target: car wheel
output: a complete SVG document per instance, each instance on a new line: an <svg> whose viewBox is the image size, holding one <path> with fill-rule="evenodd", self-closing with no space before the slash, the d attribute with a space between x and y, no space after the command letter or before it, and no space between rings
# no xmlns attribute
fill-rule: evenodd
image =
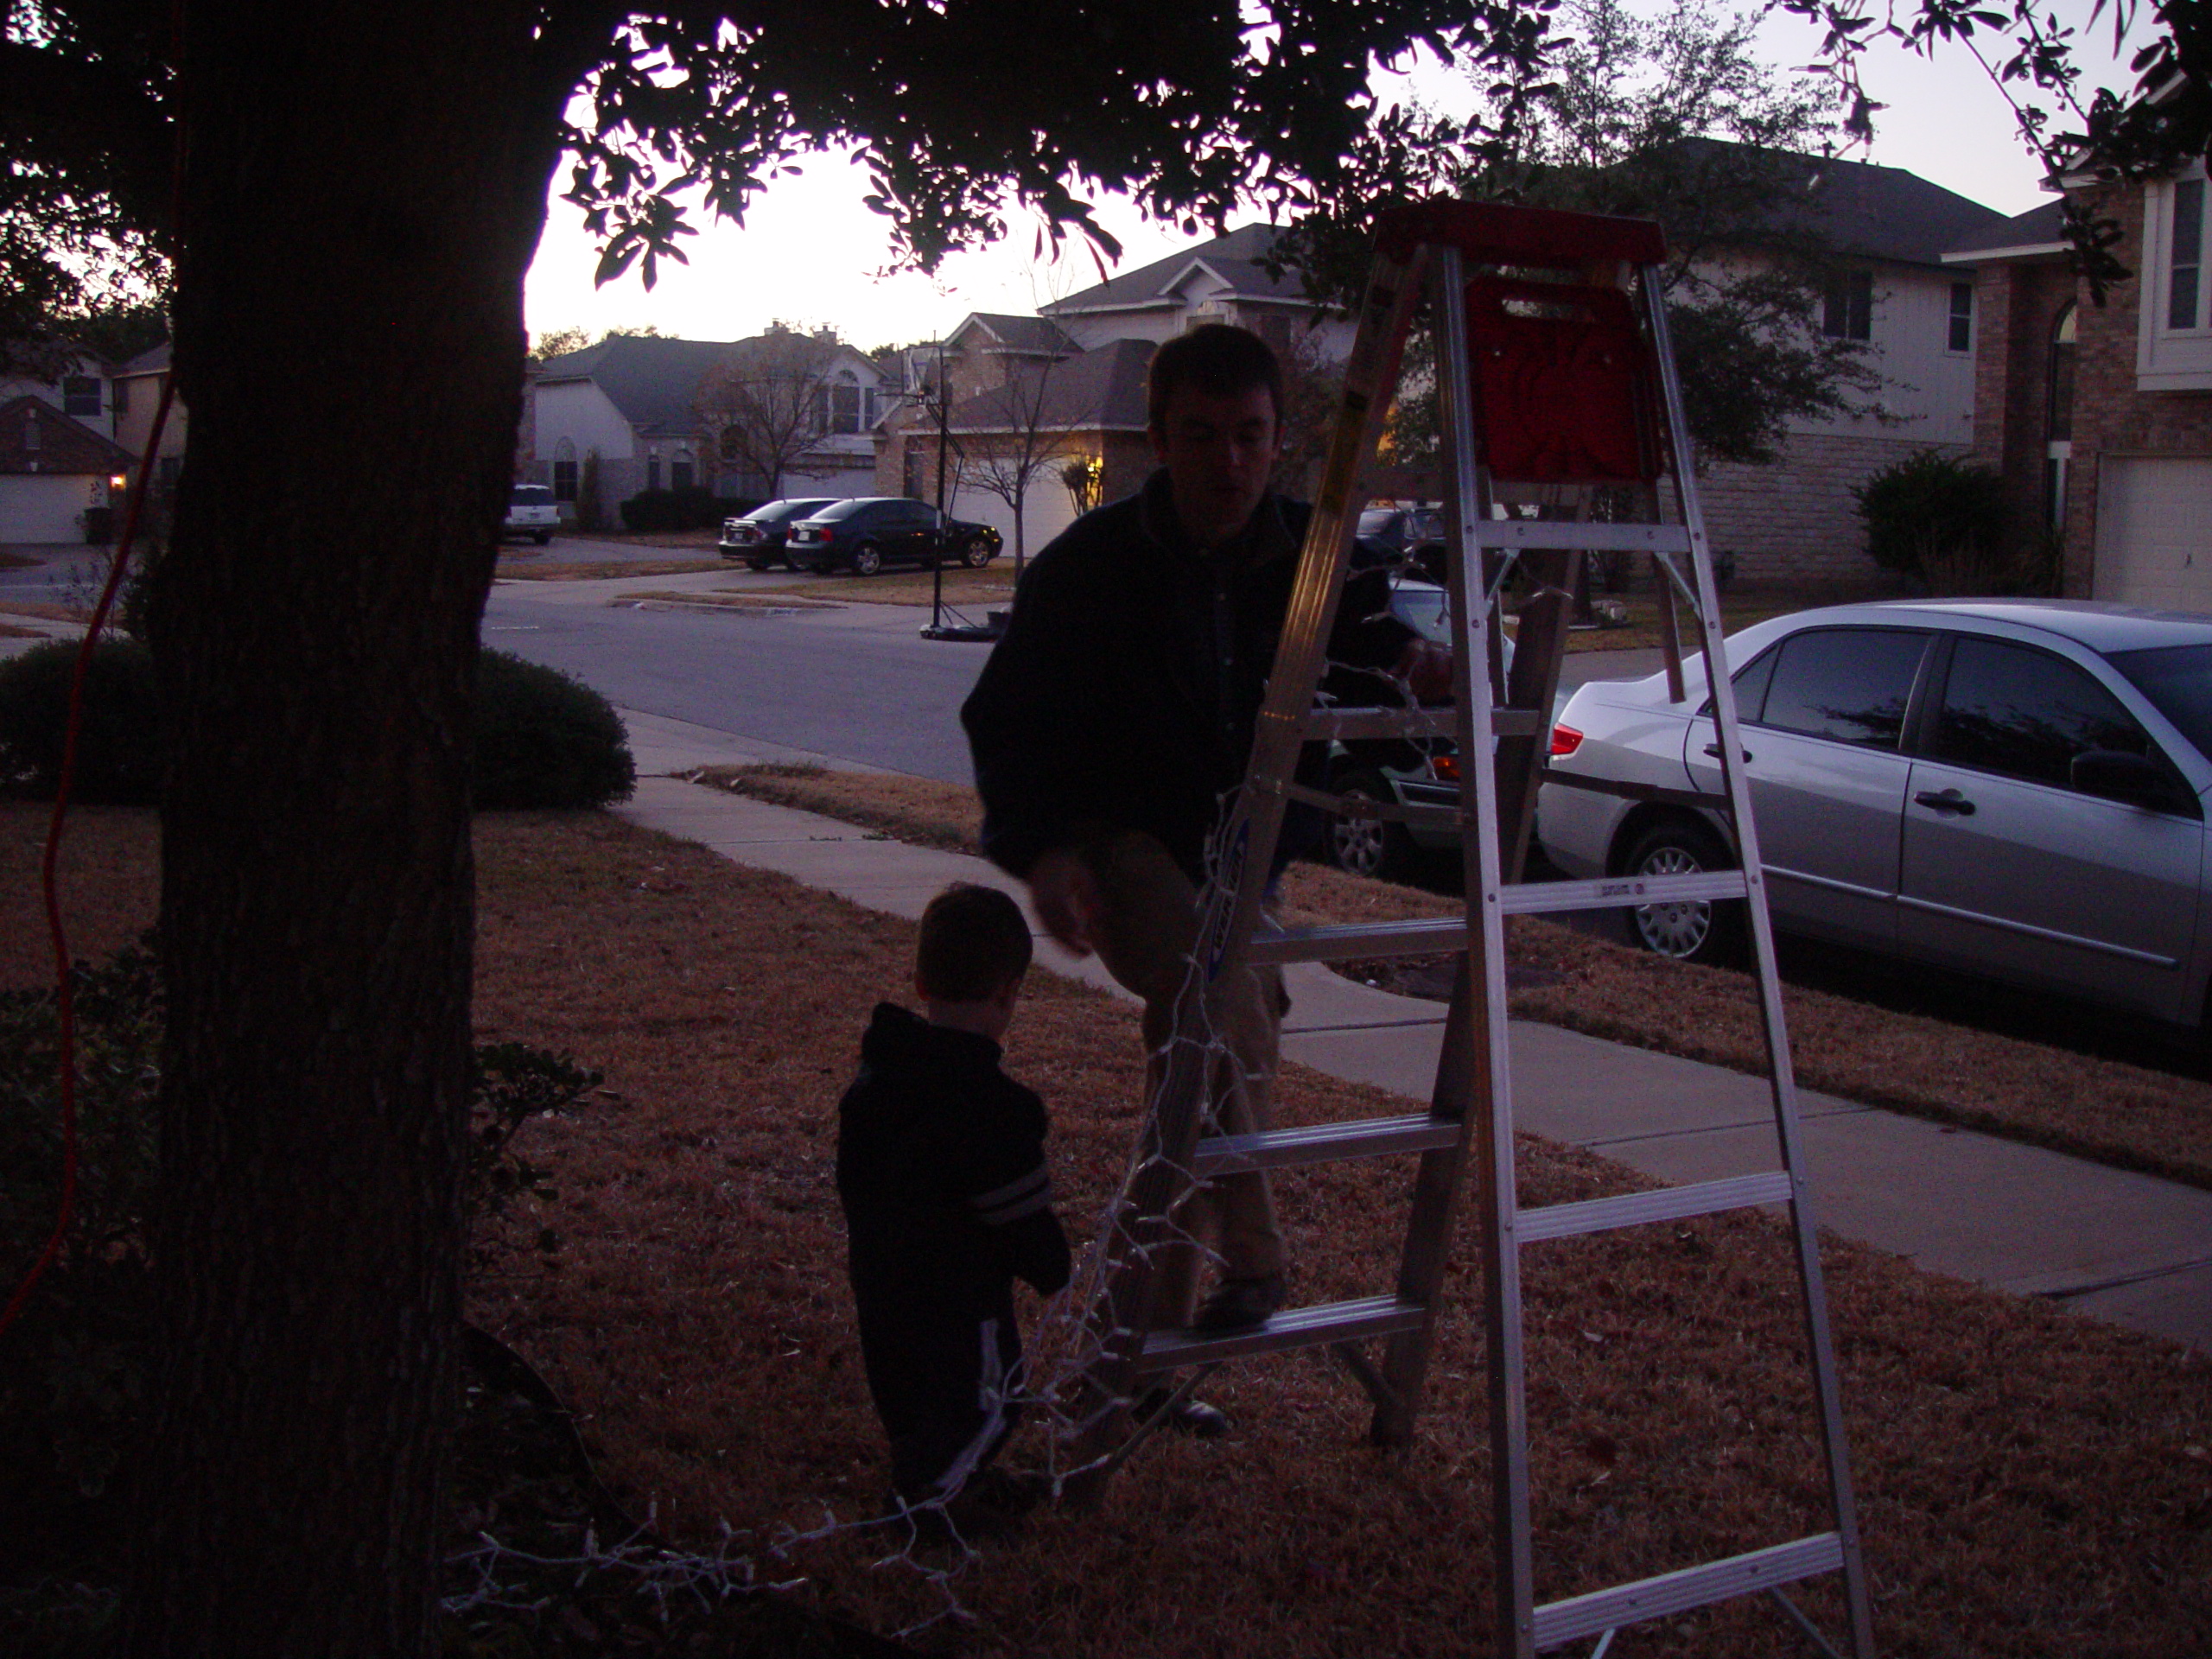
<svg viewBox="0 0 2212 1659"><path fill-rule="evenodd" d="M535 535L534 539L537 544L542 547L549 544L550 538L550 532L541 532Z"/></svg>
<svg viewBox="0 0 2212 1659"><path fill-rule="evenodd" d="M1403 825L1378 819L1336 816L1330 820L1325 842L1330 863L1349 874L1389 880L1402 872L1410 861L1414 849ZM1363 769L1344 772L1337 779L1332 793L1386 805L1395 798L1385 779L1377 772Z"/></svg>
<svg viewBox="0 0 2212 1659"><path fill-rule="evenodd" d="M1640 906L1630 912L1631 938L1644 949L1670 958L1709 964L1735 962L1741 955L1743 918L1740 901L1712 902L1692 900ZM1674 818L1649 829L1634 844L1624 866L1624 873L1652 876L1690 874L1735 868L1735 862L1718 837L1701 824Z"/></svg>
<svg viewBox="0 0 2212 1659"><path fill-rule="evenodd" d="M962 550L961 561L965 567L970 569L980 569L988 565L997 552L987 537L976 537L969 540Z"/></svg>
<svg viewBox="0 0 2212 1659"><path fill-rule="evenodd" d="M850 566L855 575L864 577L876 575L882 569L882 556L879 549L872 543L864 543L855 549L850 556Z"/></svg>
<svg viewBox="0 0 2212 1659"><path fill-rule="evenodd" d="M772 561L766 557L747 557L745 562L748 569L755 572L766 572L771 567Z"/></svg>

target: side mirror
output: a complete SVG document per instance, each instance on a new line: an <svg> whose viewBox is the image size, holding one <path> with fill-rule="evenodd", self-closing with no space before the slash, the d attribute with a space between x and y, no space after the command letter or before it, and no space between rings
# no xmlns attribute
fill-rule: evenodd
<svg viewBox="0 0 2212 1659"><path fill-rule="evenodd" d="M2074 756L2069 767L2069 785L2077 792L2155 810L2175 810L2176 791L2163 770L2145 756L2112 750L2089 750Z"/></svg>

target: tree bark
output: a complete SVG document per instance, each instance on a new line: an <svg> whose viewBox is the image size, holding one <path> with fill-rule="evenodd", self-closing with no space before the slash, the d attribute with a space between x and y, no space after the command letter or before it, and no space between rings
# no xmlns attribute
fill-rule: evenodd
<svg viewBox="0 0 2212 1659"><path fill-rule="evenodd" d="M453 1390L474 922L467 779L474 652L511 469L524 351L521 283L543 223L561 99L533 59L532 8L516 0L290 6L251 1L186 8L181 90L187 135L175 320L176 382L192 421L172 546L157 575L150 622L175 760L163 809L162 953L168 1001L156 1257L162 1321L126 1618L130 1655L412 1655L434 1650L439 1474Z"/></svg>

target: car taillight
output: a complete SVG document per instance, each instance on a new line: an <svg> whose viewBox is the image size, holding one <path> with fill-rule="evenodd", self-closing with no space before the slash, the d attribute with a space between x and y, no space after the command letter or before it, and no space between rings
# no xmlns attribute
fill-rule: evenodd
<svg viewBox="0 0 2212 1659"><path fill-rule="evenodd" d="M1551 738L1549 750L1550 756L1554 759L1570 755L1575 753L1584 740L1584 734L1564 724L1554 725Z"/></svg>
<svg viewBox="0 0 2212 1659"><path fill-rule="evenodd" d="M1431 759L1432 775L1440 781L1458 782L1460 775L1459 764L1455 754L1439 754Z"/></svg>

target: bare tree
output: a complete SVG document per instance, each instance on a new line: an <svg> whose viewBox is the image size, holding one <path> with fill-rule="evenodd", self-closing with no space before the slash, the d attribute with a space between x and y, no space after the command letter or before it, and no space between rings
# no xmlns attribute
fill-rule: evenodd
<svg viewBox="0 0 2212 1659"><path fill-rule="evenodd" d="M721 461L762 480L768 498L781 497L785 473L814 448L834 418L830 406L836 359L843 347L832 332L806 334L777 322L764 334L734 346L727 360L703 378L694 404L703 428L711 435Z"/></svg>
<svg viewBox="0 0 2212 1659"><path fill-rule="evenodd" d="M957 410L954 419L965 449L958 462L960 484L997 499L1009 507L1014 521L1014 570L1018 577L1026 563L1025 505L1031 486L1057 464L1080 452L1074 434L1096 423L1099 416L1060 362L1046 360L1017 372L1004 383L971 398Z"/></svg>

